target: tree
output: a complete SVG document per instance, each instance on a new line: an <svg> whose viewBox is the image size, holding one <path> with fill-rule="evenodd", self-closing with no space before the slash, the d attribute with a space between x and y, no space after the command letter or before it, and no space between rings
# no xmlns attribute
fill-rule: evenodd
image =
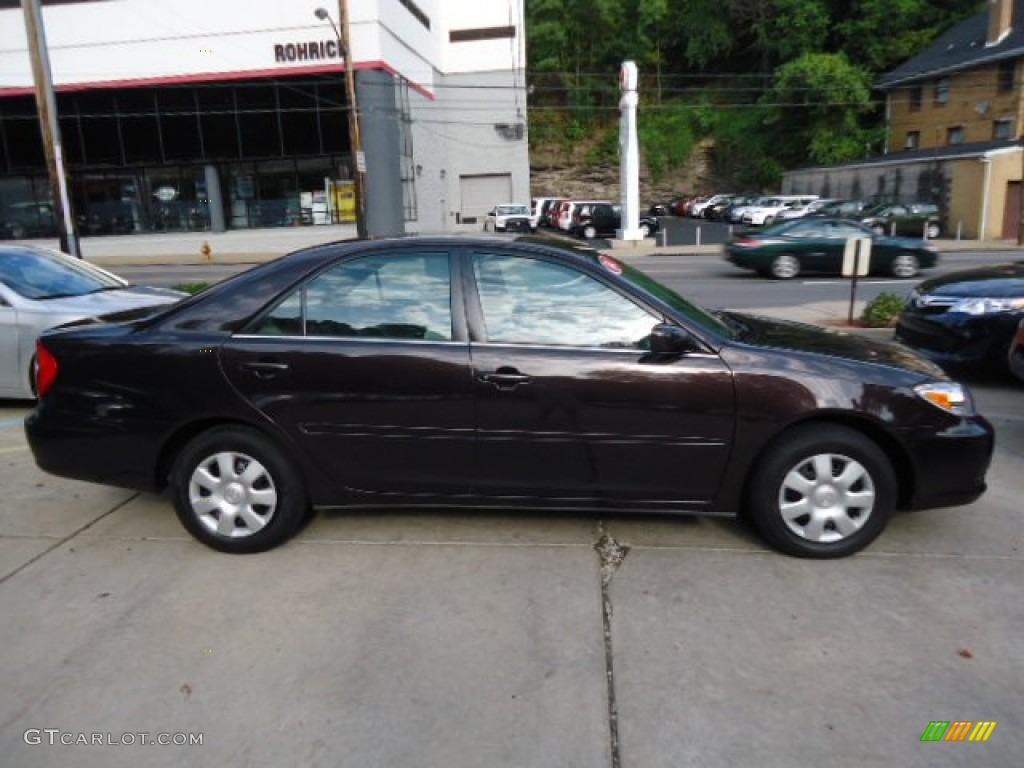
<svg viewBox="0 0 1024 768"><path fill-rule="evenodd" d="M866 70L850 63L845 54L807 53L776 69L772 86L760 100L767 109L766 122L779 136L780 146L779 157L788 164L799 164L805 157L815 163L828 164L863 157L867 137L860 123L861 117L872 111L871 90L871 76Z"/></svg>

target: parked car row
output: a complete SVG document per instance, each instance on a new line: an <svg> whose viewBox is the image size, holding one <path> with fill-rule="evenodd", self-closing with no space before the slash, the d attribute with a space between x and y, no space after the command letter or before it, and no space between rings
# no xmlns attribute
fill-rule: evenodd
<svg viewBox="0 0 1024 768"><path fill-rule="evenodd" d="M533 202L532 213L535 230L541 227L561 231L588 240L600 237L614 236L617 230L621 229L621 205L605 200L579 200L552 198L536 198ZM654 215L640 215L638 226L644 237L648 237L660 231L660 223Z"/></svg>
<svg viewBox="0 0 1024 768"><path fill-rule="evenodd" d="M850 200L835 198L823 198L817 195L768 195L720 193L709 196L678 197L670 201L655 203L649 207L650 214L656 216L672 215L692 217L750 226L766 226L781 220L817 215L832 218L845 218L865 224L879 234L935 239L944 233L942 213L936 204L927 202L898 202L873 199Z"/></svg>

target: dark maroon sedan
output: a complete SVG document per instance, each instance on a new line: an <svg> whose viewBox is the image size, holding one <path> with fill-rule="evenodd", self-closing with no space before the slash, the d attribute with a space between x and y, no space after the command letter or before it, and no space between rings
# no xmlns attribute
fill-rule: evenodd
<svg viewBox="0 0 1024 768"><path fill-rule="evenodd" d="M904 349L814 327L698 308L636 270L594 250L528 237L516 240L432 238L342 242L306 249L248 271L155 315L118 322L93 321L45 333L38 347L38 406L25 425L38 465L54 474L134 488L169 491L182 523L197 538L220 551L253 552L279 545L295 533L310 509L352 506L458 506L744 514L772 546L796 556L835 557L857 552L881 532L895 509L967 504L982 495L993 446L993 429L975 410L970 394L931 363Z"/></svg>

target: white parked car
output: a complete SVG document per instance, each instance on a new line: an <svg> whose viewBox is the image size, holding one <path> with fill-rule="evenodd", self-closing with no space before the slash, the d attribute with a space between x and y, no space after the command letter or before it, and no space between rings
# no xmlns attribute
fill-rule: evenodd
<svg viewBox="0 0 1024 768"><path fill-rule="evenodd" d="M732 193L721 193L712 196L706 200L699 202L693 204L689 211L689 215L695 218L699 218L703 217L703 213L705 208L723 201L734 196Z"/></svg>
<svg viewBox="0 0 1024 768"><path fill-rule="evenodd" d="M750 208L743 213L742 222L752 226L762 226L772 223L781 211L793 207L806 204L819 197L815 195L807 196L777 196L770 198L758 205Z"/></svg>
<svg viewBox="0 0 1024 768"><path fill-rule="evenodd" d="M803 205L797 205L782 210L775 216L776 220L782 220L795 218L799 218L816 213L822 208L834 202L839 202L838 198L821 198L811 201Z"/></svg>
<svg viewBox="0 0 1024 768"><path fill-rule="evenodd" d="M508 203L498 205L489 212L485 218L483 227L485 231L503 232L510 231L533 231L536 227L529 206L520 204Z"/></svg>

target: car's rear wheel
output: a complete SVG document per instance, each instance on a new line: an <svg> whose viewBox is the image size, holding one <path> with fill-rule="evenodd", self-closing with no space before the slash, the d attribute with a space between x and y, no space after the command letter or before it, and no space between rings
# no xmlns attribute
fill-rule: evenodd
<svg viewBox="0 0 1024 768"><path fill-rule="evenodd" d="M649 224L645 222L640 222L639 229L645 239L650 236L651 232L651 228Z"/></svg>
<svg viewBox="0 0 1024 768"><path fill-rule="evenodd" d="M890 268L893 276L902 279L911 278L917 275L919 271L919 261L916 255L908 252L901 252L894 257Z"/></svg>
<svg viewBox="0 0 1024 768"><path fill-rule="evenodd" d="M591 225L586 225L583 230L583 234L584 238L589 240L597 238L597 231L595 227Z"/></svg>
<svg viewBox="0 0 1024 768"><path fill-rule="evenodd" d="M926 230L926 237L929 239L934 239L939 237L941 233L941 229L939 225L935 223L928 223Z"/></svg>
<svg viewBox="0 0 1024 768"><path fill-rule="evenodd" d="M872 230L875 234L884 236L886 233L886 228L882 225L878 224L871 227Z"/></svg>
<svg viewBox="0 0 1024 768"><path fill-rule="evenodd" d="M772 259L770 267L770 274L777 279L791 279L796 277L800 271L800 262L793 254L779 254Z"/></svg>
<svg viewBox="0 0 1024 768"><path fill-rule="evenodd" d="M748 487L747 516L769 544L783 553L807 558L834 558L850 555L864 548L882 532L894 512L898 483L889 459L874 442L859 432L837 425L818 425L795 428L768 446L754 470Z"/></svg>
<svg viewBox="0 0 1024 768"><path fill-rule="evenodd" d="M173 502L180 521L193 536L214 549L234 553L250 553L268 550L286 541L295 533L305 517L307 502L302 480L286 455L270 440L254 430L237 426L214 428L194 438L179 455L172 471L170 486Z"/></svg>

